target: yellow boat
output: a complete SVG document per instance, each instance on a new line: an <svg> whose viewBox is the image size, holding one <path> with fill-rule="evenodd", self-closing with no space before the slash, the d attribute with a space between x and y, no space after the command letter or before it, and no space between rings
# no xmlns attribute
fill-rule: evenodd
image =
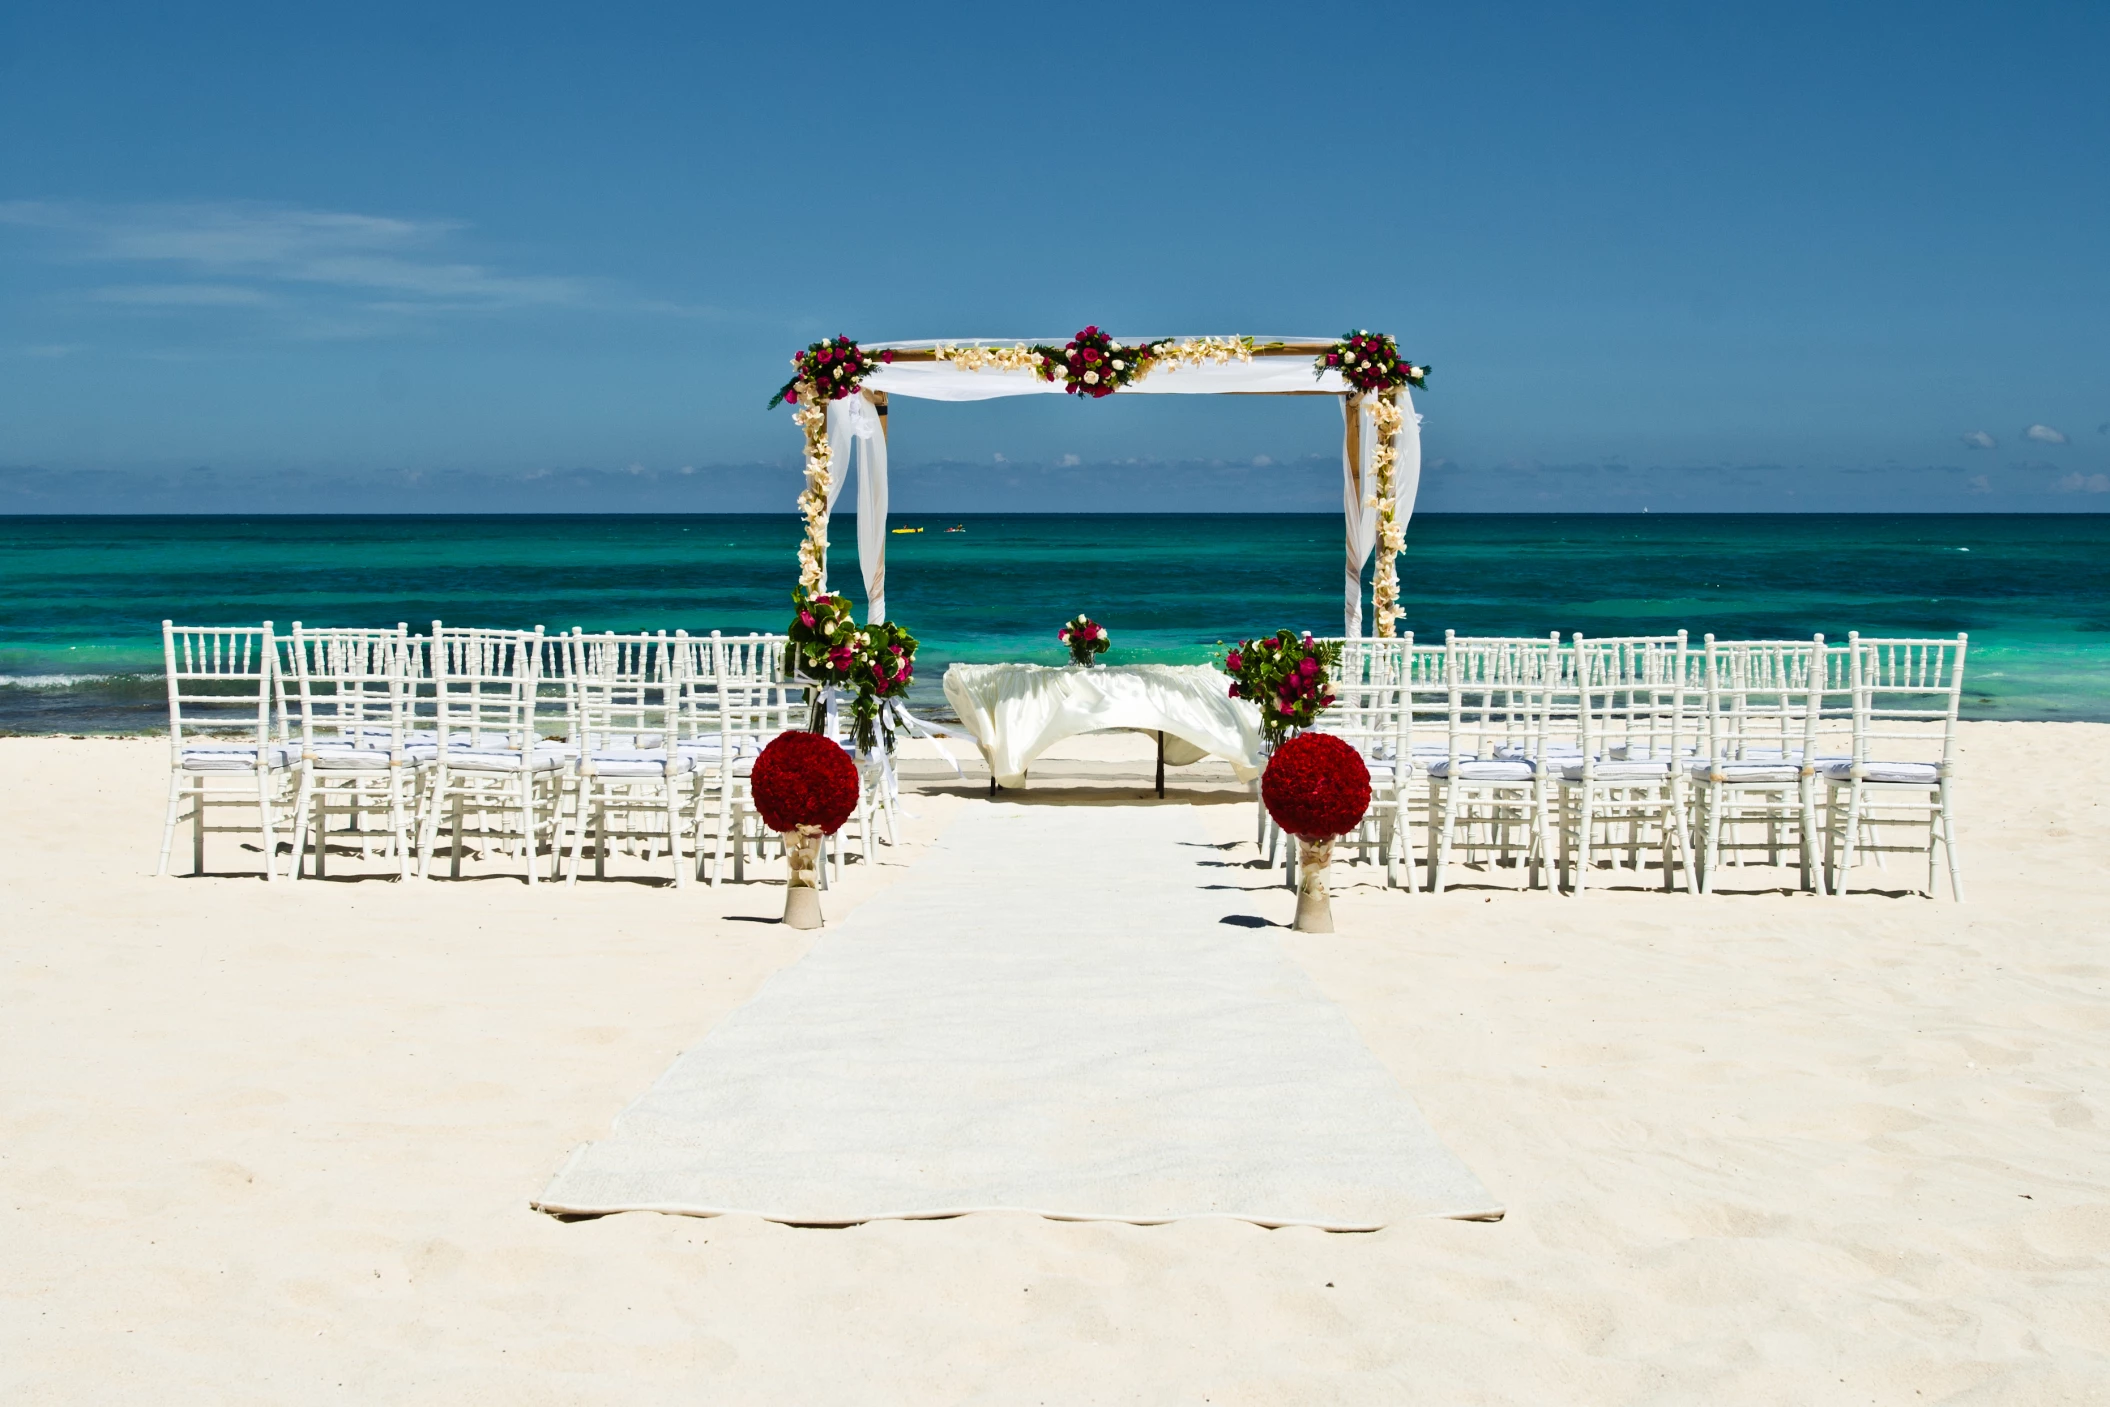
<svg viewBox="0 0 2110 1407"><path fill-rule="evenodd" d="M898 535L920 533L924 531L923 527L899 527L890 530L892 534Z"/></svg>

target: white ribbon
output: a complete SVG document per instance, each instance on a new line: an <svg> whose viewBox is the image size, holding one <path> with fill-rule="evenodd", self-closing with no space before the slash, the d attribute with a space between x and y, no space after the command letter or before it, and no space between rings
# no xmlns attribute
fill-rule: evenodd
<svg viewBox="0 0 2110 1407"><path fill-rule="evenodd" d="M858 393L828 403L827 428L831 459L828 505L831 514L846 483L852 447L856 450L858 470L857 535L860 564L867 600L866 623L887 620L885 601L885 554L888 506L888 463L884 430L875 406Z"/></svg>
<svg viewBox="0 0 2110 1407"><path fill-rule="evenodd" d="M1362 574L1375 546L1377 507L1374 493L1372 455L1374 435L1372 424L1359 399L1341 398L1344 430L1343 449L1345 542L1344 638L1355 639L1362 635ZM1350 456L1348 432L1350 414L1360 417L1355 438L1360 453Z"/></svg>

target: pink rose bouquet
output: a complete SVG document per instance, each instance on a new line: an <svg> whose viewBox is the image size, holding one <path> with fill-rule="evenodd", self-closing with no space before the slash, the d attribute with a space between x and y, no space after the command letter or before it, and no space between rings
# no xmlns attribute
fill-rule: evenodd
<svg viewBox="0 0 2110 1407"><path fill-rule="evenodd" d="M1096 655L1106 652L1110 646L1110 636L1104 627L1084 615L1080 614L1065 624L1058 632L1058 639L1069 648L1073 663L1082 666L1091 666Z"/></svg>

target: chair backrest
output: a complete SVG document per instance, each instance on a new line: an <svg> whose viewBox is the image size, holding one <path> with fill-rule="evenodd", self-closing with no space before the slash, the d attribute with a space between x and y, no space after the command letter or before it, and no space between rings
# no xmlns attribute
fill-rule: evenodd
<svg viewBox="0 0 2110 1407"><path fill-rule="evenodd" d="M1861 636L1857 632L1849 635L1848 646L1854 702L1853 758L1858 762L1893 760L1929 761L1928 752L1938 745L1944 776L1953 763L1968 636L1961 633L1952 638L1882 638Z"/></svg>
<svg viewBox="0 0 2110 1407"><path fill-rule="evenodd" d="M1728 762L1767 762L1800 759L1806 767L1813 765L1821 750L1827 656L1822 635L1806 640L1719 641L1711 634L1704 637L1702 654L1706 699L1701 724L1702 744L1709 759Z"/></svg>
<svg viewBox="0 0 2110 1407"><path fill-rule="evenodd" d="M667 633L587 635L576 629L564 639L570 740L586 754L616 750L675 751L679 740L685 660Z"/></svg>
<svg viewBox="0 0 2110 1407"><path fill-rule="evenodd" d="M271 621L255 627L179 627L164 619L164 653L172 749L180 756L186 732L241 729L260 750L271 743L273 705L277 695L277 649Z"/></svg>
<svg viewBox="0 0 2110 1407"><path fill-rule="evenodd" d="M532 748L537 740L537 717L542 704L537 693L544 638L541 631L511 631L445 627L436 619L426 648L440 747Z"/></svg>
<svg viewBox="0 0 2110 1407"><path fill-rule="evenodd" d="M1578 753L1587 779L1599 763L1614 758L1636 761L1668 762L1679 767L1695 746L1698 710L1684 631L1668 636L1589 638L1574 634L1569 657L1577 704Z"/></svg>
<svg viewBox="0 0 2110 1407"><path fill-rule="evenodd" d="M1559 696L1571 683L1567 654L1556 637L1463 637L1446 632L1447 754L1452 763L1464 757L1536 759L1547 753L1549 717Z"/></svg>
<svg viewBox="0 0 2110 1407"><path fill-rule="evenodd" d="M309 629L296 620L285 653L292 660L292 696L303 753L312 754L318 746L356 746L401 753L409 723L409 684L407 676L407 628L401 624L392 629Z"/></svg>
<svg viewBox="0 0 2110 1407"><path fill-rule="evenodd" d="M812 686L790 679L786 670L788 637L773 635L726 636L714 631L711 638L717 661L718 711L722 733L729 737L745 737L762 746L779 733L804 727L808 718Z"/></svg>
<svg viewBox="0 0 2110 1407"><path fill-rule="evenodd" d="M808 714L807 687L786 678L785 663L788 637L756 634L728 637L719 632L700 638L677 631L670 649L681 658L679 727L682 738L717 747L721 756L730 757L742 749L759 747L777 734L806 724Z"/></svg>
<svg viewBox="0 0 2110 1407"><path fill-rule="evenodd" d="M1390 770L1397 779L1404 779L1412 765L1412 719L1408 703L1407 676L1413 643L1411 633L1392 639L1361 638L1341 640L1341 655L1329 681L1334 701L1315 721L1314 730L1340 737L1362 754L1372 771Z"/></svg>

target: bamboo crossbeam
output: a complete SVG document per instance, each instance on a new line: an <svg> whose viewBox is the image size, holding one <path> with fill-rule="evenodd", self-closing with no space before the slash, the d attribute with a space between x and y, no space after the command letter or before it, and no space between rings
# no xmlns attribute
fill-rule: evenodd
<svg viewBox="0 0 2110 1407"><path fill-rule="evenodd" d="M1252 356L1316 356L1332 350L1334 344L1330 342L1276 342L1256 345L1251 351ZM889 349L880 343L869 350L891 355L892 362L903 363L933 362L939 360L937 348ZM1017 344L998 342L974 342L959 344L963 347L997 347Z"/></svg>

